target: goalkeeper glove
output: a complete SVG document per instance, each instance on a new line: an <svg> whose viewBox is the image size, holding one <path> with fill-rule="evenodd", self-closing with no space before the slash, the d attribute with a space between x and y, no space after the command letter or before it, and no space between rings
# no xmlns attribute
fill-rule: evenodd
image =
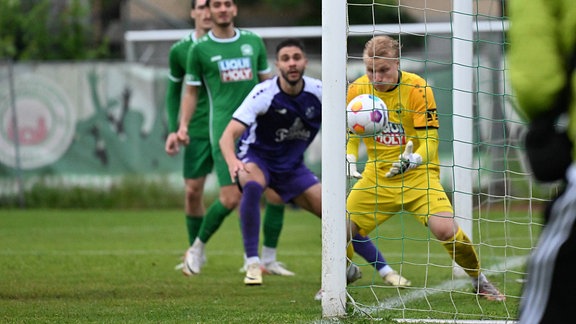
<svg viewBox="0 0 576 324"><path fill-rule="evenodd" d="M409 170L417 167L422 164L422 159L421 155L417 153L413 153L413 142L409 140L406 145L405 150L399 157L399 161L392 163L392 166L388 172L385 176L388 178L395 176L399 174L402 174Z"/></svg>
<svg viewBox="0 0 576 324"><path fill-rule="evenodd" d="M347 154L346 159L347 157L347 164L348 166L346 170L347 170L347 177L352 177L357 179L361 179L362 175L357 171L356 160L357 162L356 156L352 154Z"/></svg>

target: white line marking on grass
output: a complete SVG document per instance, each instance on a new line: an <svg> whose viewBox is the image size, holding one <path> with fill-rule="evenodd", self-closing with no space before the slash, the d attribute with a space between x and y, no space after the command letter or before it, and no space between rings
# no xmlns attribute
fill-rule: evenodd
<svg viewBox="0 0 576 324"><path fill-rule="evenodd" d="M415 290L403 296L387 299L377 305L364 307L355 304L355 307L364 313L371 314L380 310L397 308L401 306L405 307L405 305L411 302L424 299L426 297L440 293L444 293L449 290L461 289L470 284L470 279L457 279L445 281L436 286L422 289ZM519 256L510 258L509 258L500 263L495 265L490 269L483 270L485 274L502 272L502 271L520 267L524 265L526 261L526 256ZM457 322L453 320L444 322L431 322L423 319L419 319L415 322L426 323L491 323L488 321L473 322L459 321ZM505 322L492 322L495 323L515 323L511 321L507 321Z"/></svg>
<svg viewBox="0 0 576 324"><path fill-rule="evenodd" d="M396 322L401 323L429 323L452 324L512 324L517 323L517 321L507 320L440 320L418 319L397 319Z"/></svg>
<svg viewBox="0 0 576 324"><path fill-rule="evenodd" d="M113 255L117 256L140 255L174 255L183 256L185 249L179 250L165 250L151 249L149 250L145 249L131 250L126 250L0 250L0 255L8 256L13 255L89 255L102 256ZM207 256L237 256L242 259L242 254L241 250L236 251L224 250L207 250ZM296 256L311 257L321 256L321 252L309 252L305 251L289 252L287 251L280 254L283 256Z"/></svg>
<svg viewBox="0 0 576 324"><path fill-rule="evenodd" d="M3 250L5 251L0 251L0 255L70 255L74 256L77 255L105 256L112 255L120 256L133 255L160 255L183 254L183 251L167 250L77 250L73 251L61 250L32 250L28 251L16 250Z"/></svg>

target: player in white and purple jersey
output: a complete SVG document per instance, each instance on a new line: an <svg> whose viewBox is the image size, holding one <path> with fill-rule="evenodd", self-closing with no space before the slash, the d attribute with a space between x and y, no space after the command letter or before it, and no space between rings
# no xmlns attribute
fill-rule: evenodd
<svg viewBox="0 0 576 324"><path fill-rule="evenodd" d="M281 78L277 76L256 86L252 92L234 114L233 119L248 128L242 135L239 143L237 156L244 164L254 163L261 169L269 186L275 190L285 202L289 202L305 190L318 182L317 178L304 164L304 153L318 132L321 124L321 84L319 80L304 76L301 80L303 86L298 94L288 94L280 88Z"/></svg>
<svg viewBox="0 0 576 324"><path fill-rule="evenodd" d="M304 164L304 153L320 129L321 121L321 81L303 76L307 61L301 42L294 39L286 39L278 45L276 63L280 76L262 82L255 86L235 112L219 141L220 147L229 169L231 180L239 185L243 192L239 209L241 225L248 267L244 281L246 285L262 285L262 275L258 253L260 220L260 200L265 189L272 188L281 196L284 201L294 203L318 216L321 216L321 185L318 179ZM236 140L241 137L238 152L236 156Z"/></svg>

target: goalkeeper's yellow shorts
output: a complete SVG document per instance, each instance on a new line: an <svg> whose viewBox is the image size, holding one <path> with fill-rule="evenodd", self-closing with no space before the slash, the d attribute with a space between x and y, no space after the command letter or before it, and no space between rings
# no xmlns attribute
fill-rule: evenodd
<svg viewBox="0 0 576 324"><path fill-rule="evenodd" d="M421 224L427 226L429 216L438 213L453 213L453 208L440 182L438 174L433 172L429 174L424 170L415 169L408 171L405 175L401 175L391 178L385 178L382 173L376 182L374 174L365 169L362 177L352 188L347 199L347 213L349 217L358 227L361 235L367 235L378 226L399 212L408 212L413 214Z"/></svg>

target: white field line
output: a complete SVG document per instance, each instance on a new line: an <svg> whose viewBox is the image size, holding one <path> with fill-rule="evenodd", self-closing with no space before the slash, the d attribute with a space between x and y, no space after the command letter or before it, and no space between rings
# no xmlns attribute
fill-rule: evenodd
<svg viewBox="0 0 576 324"><path fill-rule="evenodd" d="M470 284L470 279L457 279L453 280L445 281L436 286L424 289L415 290L401 297L387 299L375 306L363 307L355 306L360 312L364 313L371 314L379 310L397 308L405 305L411 302L424 299L425 297L445 292L449 290L461 289ZM526 261L526 256L516 257L506 259L505 261L495 265L490 269L485 270L484 273L488 274L494 272L500 272L507 269L517 268L523 266ZM457 322L453 320L440 322L428 321L421 319L416 319L414 323L480 323L484 324L489 323L515 323L511 321L500 321L496 322L492 321L478 321L474 322L460 321ZM397 320L401 322L405 320Z"/></svg>
<svg viewBox="0 0 576 324"><path fill-rule="evenodd" d="M98 250L22 250L0 249L0 255L86 255L141 255L148 254L159 255L184 254L186 249L185 247L180 250L168 249L164 250L152 249L140 249L138 250L132 249ZM321 256L321 251L310 251L294 250L290 251L280 248L278 254L281 256ZM213 255L218 256L236 256L238 253L232 250L211 250L208 245L206 253L209 256ZM393 252L386 252L386 256L394 258L400 258L406 255L405 253ZM445 258L447 253L426 253L426 256L433 258ZM355 263L363 264L366 262L361 260ZM504 257L493 257L496 258L506 259Z"/></svg>
<svg viewBox="0 0 576 324"><path fill-rule="evenodd" d="M132 249L98 250L18 250L9 250L11 249L0 250L0 255L5 256L32 255L43 255L66 256L80 256L84 255L93 256L106 256L110 255L117 256L144 255L183 255L186 249L184 248L180 250L174 250L142 249L136 250ZM311 252L299 250L300 251L283 251L281 250L279 254L282 256L297 256L308 257L315 256L320 257L322 252ZM242 250L235 251L227 250L212 250L208 249L205 253L209 256L242 256Z"/></svg>
<svg viewBox="0 0 576 324"><path fill-rule="evenodd" d="M518 321L506 320L444 320L422 319L397 319L396 322L401 323L429 323L452 324L514 324Z"/></svg>

